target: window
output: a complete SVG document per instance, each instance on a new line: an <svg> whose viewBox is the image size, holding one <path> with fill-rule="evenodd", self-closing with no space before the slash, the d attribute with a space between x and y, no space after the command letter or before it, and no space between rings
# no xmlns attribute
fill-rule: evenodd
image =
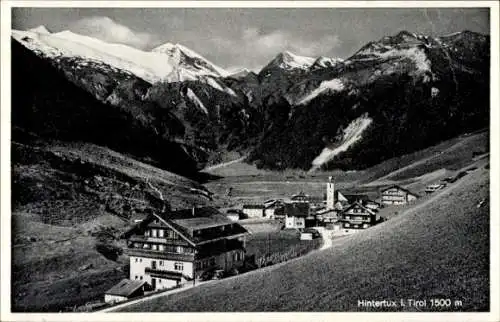
<svg viewBox="0 0 500 322"><path fill-rule="evenodd" d="M154 244L152 246L152 250L158 250L158 245Z"/></svg>
<svg viewBox="0 0 500 322"><path fill-rule="evenodd" d="M135 262L138 262L138 258L135 258Z"/></svg>
<svg viewBox="0 0 500 322"><path fill-rule="evenodd" d="M183 269L183 263L177 262L175 263L174 264L174 269L178 271L182 271Z"/></svg>
<svg viewBox="0 0 500 322"><path fill-rule="evenodd" d="M148 237L150 236L150 231L148 230L145 231L145 236Z"/></svg>
<svg viewBox="0 0 500 322"><path fill-rule="evenodd" d="M152 229L151 232L152 237L157 237L157 230L156 229Z"/></svg>
<svg viewBox="0 0 500 322"><path fill-rule="evenodd" d="M140 257L139 262L142 262L142 258L141 259Z"/></svg>
<svg viewBox="0 0 500 322"><path fill-rule="evenodd" d="M177 246L176 248L176 252L179 253L183 253L183 247L181 246Z"/></svg>
<svg viewBox="0 0 500 322"><path fill-rule="evenodd" d="M165 245L159 245L159 249L160 251L164 251L165 249Z"/></svg>
<svg viewBox="0 0 500 322"><path fill-rule="evenodd" d="M210 261L210 266L214 266L215 264L215 258L211 258Z"/></svg>
<svg viewBox="0 0 500 322"><path fill-rule="evenodd" d="M143 276L140 276L140 280L143 280Z"/></svg>
<svg viewBox="0 0 500 322"><path fill-rule="evenodd" d="M143 246L143 249L150 249L150 244L145 243Z"/></svg>
<svg viewBox="0 0 500 322"><path fill-rule="evenodd" d="M161 281L163 280L159 279L158 278L158 283L161 284Z"/></svg>
<svg viewBox="0 0 500 322"><path fill-rule="evenodd" d="M163 261L159 261L159 265L162 266L163 266L164 261L163 263Z"/></svg>
<svg viewBox="0 0 500 322"><path fill-rule="evenodd" d="M345 227L350 227L350 224L349 223L345 223Z"/></svg>
<svg viewBox="0 0 500 322"><path fill-rule="evenodd" d="M345 219L349 220L350 218L350 216L345 216Z"/></svg>
<svg viewBox="0 0 500 322"><path fill-rule="evenodd" d="M196 269L201 269L201 262L196 262Z"/></svg>
<svg viewBox="0 0 500 322"><path fill-rule="evenodd" d="M159 229L158 232L158 237L163 238L164 236L164 230L163 229Z"/></svg>
<svg viewBox="0 0 500 322"><path fill-rule="evenodd" d="M135 277L136 281L138 278L138 276L136 274Z"/></svg>

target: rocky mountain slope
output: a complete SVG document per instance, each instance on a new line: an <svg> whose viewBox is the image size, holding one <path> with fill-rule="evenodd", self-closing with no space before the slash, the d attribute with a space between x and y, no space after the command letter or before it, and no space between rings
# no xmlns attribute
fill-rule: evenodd
<svg viewBox="0 0 500 322"><path fill-rule="evenodd" d="M116 139L95 131L97 137L106 138L104 143L92 137L92 142L103 144L127 153L133 153L173 171L188 173L206 164L217 163L228 151L251 155L249 161L270 169L299 168L303 169L364 168L389 158L413 151L464 132L487 126L489 117L489 37L467 31L441 37L429 37L404 31L367 44L346 60L322 57L315 58L299 56L289 52L280 53L258 73L243 70L232 75L182 45L164 44L147 53L124 45L109 44L69 32L51 34L43 28L25 32L13 31L16 50L23 53L13 64L20 67L19 77L27 73L41 74L35 68L28 70L16 62L22 59L47 67L47 73L61 75L59 80L93 96L98 102L119 108L108 109L131 118L123 123L123 130L131 124L134 129L141 128L141 133L116 134ZM185 160L179 168L160 150ZM116 148L135 145L134 151ZM42 108L35 113L49 113L50 109ZM135 144L121 142L125 136ZM45 87L43 92L59 91ZM168 148L158 148L165 143Z"/></svg>
<svg viewBox="0 0 500 322"><path fill-rule="evenodd" d="M291 87L285 95L286 99L274 105L272 111L279 116L264 135L261 143L253 152L251 159L266 167L330 168L357 169L376 164L385 159L414 151L459 134L487 126L489 122L489 37L466 31L451 36L434 38L403 32L366 45L344 62L311 74Z"/></svg>

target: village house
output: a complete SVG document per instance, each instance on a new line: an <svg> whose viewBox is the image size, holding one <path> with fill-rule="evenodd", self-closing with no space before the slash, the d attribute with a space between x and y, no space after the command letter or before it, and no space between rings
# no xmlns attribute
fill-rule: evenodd
<svg viewBox="0 0 500 322"><path fill-rule="evenodd" d="M237 209L228 209L226 212L226 216L229 220L233 221L237 221L241 219L241 211Z"/></svg>
<svg viewBox="0 0 500 322"><path fill-rule="evenodd" d="M309 203L310 201L310 196L306 195L304 192L300 192L300 193L294 195L290 198L290 202L293 203Z"/></svg>
<svg viewBox="0 0 500 322"><path fill-rule="evenodd" d="M371 200L368 200L364 202L363 205L369 209L371 209L373 211L377 211L383 206L379 203Z"/></svg>
<svg viewBox="0 0 500 322"><path fill-rule="evenodd" d="M284 207L284 203L280 200L273 200L271 201L269 200L264 202L264 215L262 215L266 218L273 219L275 219L275 214L277 209L280 209Z"/></svg>
<svg viewBox="0 0 500 322"><path fill-rule="evenodd" d="M416 200L418 196L408 190L396 185L394 185L381 190L381 201L383 204L394 205L403 205L411 203Z"/></svg>
<svg viewBox="0 0 500 322"><path fill-rule="evenodd" d="M378 210L381 206L380 204L370 199L368 195L360 194L354 194L350 195L346 194L345 197L349 200L349 204L353 204L353 203L357 202L370 209L374 211L378 211Z"/></svg>
<svg viewBox="0 0 500 322"><path fill-rule="evenodd" d="M197 279L206 271L217 269L228 271L243 265L245 250L245 238L248 233L246 229L222 215L215 208L205 207L179 210L161 214L152 213L133 230L127 241L128 248L126 252L130 259L130 280L144 281L154 290L169 288Z"/></svg>
<svg viewBox="0 0 500 322"><path fill-rule="evenodd" d="M260 218L264 217L264 213L265 209L264 205L260 204L246 204L248 205L243 205L243 213L250 218Z"/></svg>
<svg viewBox="0 0 500 322"><path fill-rule="evenodd" d="M309 212L310 208L308 203L286 203L284 207L285 221L285 228L302 229L306 227L306 219L310 217L310 213Z"/></svg>
<svg viewBox="0 0 500 322"><path fill-rule="evenodd" d="M344 233L350 234L351 233L355 233L359 231L370 227L376 224L381 220L380 216L373 211L364 206L358 202L355 202L346 209L341 212L339 222Z"/></svg>
<svg viewBox="0 0 500 322"><path fill-rule="evenodd" d="M334 223L337 221L338 217L339 210L335 209L330 209L325 208L317 210L316 211L316 217L318 221L323 223L325 224Z"/></svg>
<svg viewBox="0 0 500 322"><path fill-rule="evenodd" d="M124 279L107 291L106 290L104 299L106 303L113 303L125 301L132 298L144 295L146 281L142 280L134 280Z"/></svg>

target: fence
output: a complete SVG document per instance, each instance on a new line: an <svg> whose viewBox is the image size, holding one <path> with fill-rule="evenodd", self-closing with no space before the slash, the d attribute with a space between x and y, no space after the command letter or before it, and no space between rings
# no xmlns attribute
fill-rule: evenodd
<svg viewBox="0 0 500 322"><path fill-rule="evenodd" d="M294 258L304 255L309 252L319 247L321 243L321 239L315 239L305 244L299 244L292 246L289 250L285 251L268 254L261 256L255 258L255 263L258 268L268 266L287 261Z"/></svg>

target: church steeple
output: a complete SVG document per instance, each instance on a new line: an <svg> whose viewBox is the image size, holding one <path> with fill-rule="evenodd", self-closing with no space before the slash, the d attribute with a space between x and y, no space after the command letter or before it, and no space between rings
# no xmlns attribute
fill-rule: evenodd
<svg viewBox="0 0 500 322"><path fill-rule="evenodd" d="M326 208L329 209L334 209L335 205L335 188L332 176L329 176L327 184L327 189Z"/></svg>

